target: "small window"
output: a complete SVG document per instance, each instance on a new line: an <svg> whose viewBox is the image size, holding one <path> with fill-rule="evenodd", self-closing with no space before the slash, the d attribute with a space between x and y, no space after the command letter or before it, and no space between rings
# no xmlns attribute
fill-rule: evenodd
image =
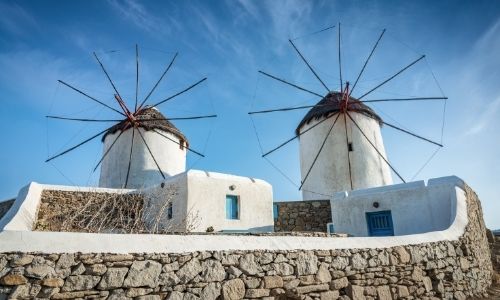
<svg viewBox="0 0 500 300"><path fill-rule="evenodd" d="M273 204L273 214L274 220L277 220L279 215L279 209L278 204Z"/></svg>
<svg viewBox="0 0 500 300"><path fill-rule="evenodd" d="M226 195L226 219L239 219L239 201L238 196L230 195Z"/></svg>
<svg viewBox="0 0 500 300"><path fill-rule="evenodd" d="M172 219L173 215L173 207L172 203L169 203L167 207L167 218L168 220Z"/></svg>
<svg viewBox="0 0 500 300"><path fill-rule="evenodd" d="M351 152L353 151L353 148L352 143L348 143L348 151Z"/></svg>

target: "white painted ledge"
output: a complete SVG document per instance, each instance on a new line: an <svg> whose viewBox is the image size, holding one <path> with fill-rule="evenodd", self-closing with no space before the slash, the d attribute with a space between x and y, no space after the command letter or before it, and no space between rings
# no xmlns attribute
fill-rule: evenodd
<svg viewBox="0 0 500 300"><path fill-rule="evenodd" d="M16 200L14 206L0 222L0 249L0 253L7 252L72 253L76 252L89 253L139 253L144 252L155 253L179 253L199 251L248 250L321 250L363 248L385 248L394 246L456 240L463 235L468 221L467 212L466 196L463 187L463 181L456 177L429 180L429 184L445 184L455 191L455 217L450 227L445 230L412 235L388 237L361 237L341 238L319 237L277 236L245 236L223 235L193 235L105 234L58 232L40 232L17 228L25 228L27 220L19 219L20 224L12 221L12 214L37 209L19 202L20 198ZM40 193L44 186L32 184L20 192L20 197L31 193ZM93 188L89 190L98 191L103 190Z"/></svg>

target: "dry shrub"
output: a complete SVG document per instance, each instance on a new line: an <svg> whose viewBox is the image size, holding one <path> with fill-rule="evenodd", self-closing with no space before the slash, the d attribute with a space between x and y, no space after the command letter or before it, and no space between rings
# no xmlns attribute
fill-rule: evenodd
<svg viewBox="0 0 500 300"><path fill-rule="evenodd" d="M101 233L166 233L176 231L192 231L196 226L198 215L189 212L185 218L176 222L166 219L167 211L177 193L177 189L170 187L166 192L156 195L137 193L113 193L69 191L43 191L36 224L35 230L42 231L84 232ZM150 207L153 202L147 200L154 197L154 207Z"/></svg>

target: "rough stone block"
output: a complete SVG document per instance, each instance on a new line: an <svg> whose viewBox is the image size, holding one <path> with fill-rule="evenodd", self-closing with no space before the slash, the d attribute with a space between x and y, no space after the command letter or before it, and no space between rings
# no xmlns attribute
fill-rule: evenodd
<svg viewBox="0 0 500 300"><path fill-rule="evenodd" d="M108 268L105 274L103 275L101 280L97 288L101 290L106 290L118 288L122 287L124 282L124 279L128 271L128 268Z"/></svg>
<svg viewBox="0 0 500 300"><path fill-rule="evenodd" d="M268 289L247 289L245 295L246 298L260 298L269 296L270 292Z"/></svg>
<svg viewBox="0 0 500 300"><path fill-rule="evenodd" d="M124 281L123 284L124 287L137 287L148 286L152 288L156 287L157 281L162 268L161 264L155 261L147 260L145 261L134 261L129 270L127 276Z"/></svg>
<svg viewBox="0 0 500 300"><path fill-rule="evenodd" d="M349 284L346 291L347 295L348 296L349 296L351 300L363 300L365 299L364 292L364 288L361 286L353 285Z"/></svg>
<svg viewBox="0 0 500 300"><path fill-rule="evenodd" d="M47 278L43 280L42 279L41 284L44 286L56 288L54 287L62 287L64 284L64 280L60 278Z"/></svg>
<svg viewBox="0 0 500 300"><path fill-rule="evenodd" d="M242 299L245 295L245 287L244 282L240 279L233 279L223 283L222 288L222 296L224 300L231 300Z"/></svg>
<svg viewBox="0 0 500 300"><path fill-rule="evenodd" d="M348 281L347 277L344 277L339 279L333 280L330 284L330 289L335 290L339 290L348 286L349 285L349 281Z"/></svg>
<svg viewBox="0 0 500 300"><path fill-rule="evenodd" d="M318 270L318 259L311 250L306 252L300 252L296 260L296 264L297 272L298 275L304 275L315 274Z"/></svg>
<svg viewBox="0 0 500 300"><path fill-rule="evenodd" d="M327 284L319 284L321 285L316 285L302 286L295 288L296 293L299 294L305 294L313 292L320 292L329 290L329 285Z"/></svg>
<svg viewBox="0 0 500 300"><path fill-rule="evenodd" d="M78 275L74 276L72 275L67 278L62 288L62 291L67 292L87 290L91 290L92 289L98 284L102 277L98 276L86 275Z"/></svg>
<svg viewBox="0 0 500 300"><path fill-rule="evenodd" d="M264 287L268 289L276 288L280 288L283 287L283 279L279 276L266 276L263 278L264 282Z"/></svg>
<svg viewBox="0 0 500 300"><path fill-rule="evenodd" d="M335 300L339 298L339 291L325 291L327 292L322 292L320 295L320 300Z"/></svg>
<svg viewBox="0 0 500 300"><path fill-rule="evenodd" d="M28 281L23 275L15 274L10 274L5 276L0 279L0 284L9 286L22 285L26 284Z"/></svg>
<svg viewBox="0 0 500 300"><path fill-rule="evenodd" d="M379 300L392 300L392 298L389 286L378 286L377 289L377 295Z"/></svg>
<svg viewBox="0 0 500 300"><path fill-rule="evenodd" d="M180 280L180 282L184 284L189 282L194 278L203 270L201 265L198 259L194 258L193 258L183 265L181 269L176 273Z"/></svg>

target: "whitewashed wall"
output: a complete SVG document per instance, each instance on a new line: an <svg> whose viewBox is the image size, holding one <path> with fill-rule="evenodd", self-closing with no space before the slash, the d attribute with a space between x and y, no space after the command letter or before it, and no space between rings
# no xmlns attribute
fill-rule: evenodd
<svg viewBox="0 0 500 300"><path fill-rule="evenodd" d="M422 181L348 192L337 193L331 200L332 214L332 220L336 232L348 233L357 236L369 236L365 213L389 210L391 211L395 235L406 235L445 230L451 225L455 217L456 194L453 188L459 179L453 176L429 180L427 185ZM379 202L379 208L374 207L374 202Z"/></svg>
<svg viewBox="0 0 500 300"><path fill-rule="evenodd" d="M271 185L262 180L219 173L191 170L166 180L163 189L160 184L145 191L155 197L169 192L169 187L178 189L178 195L173 201L173 221L179 223L188 220L190 225L194 225L194 232L205 232L208 227L213 227L215 231L232 230L244 230L260 232L266 232L273 231L274 226L273 213L273 198ZM237 220L226 220L226 195L238 196L240 213Z"/></svg>
<svg viewBox="0 0 500 300"><path fill-rule="evenodd" d="M130 150L132 138L132 130L128 129L123 133L103 160L101 167L99 186L110 188L122 188L125 182L129 162ZM169 177L185 171L186 157L186 148L181 149L179 145L153 131L149 131L139 128L154 156L165 176ZM132 161L127 188L141 188L157 184L163 180L153 159L142 139L136 130L134 138ZM106 135L103 145L103 154L107 151L118 135L119 131L115 133ZM179 138L171 133L156 129L171 139L180 143Z"/></svg>
<svg viewBox="0 0 500 300"><path fill-rule="evenodd" d="M347 131L348 141L352 143L353 151L348 153L344 115L340 116L325 144L323 149L303 186L303 200L314 200L332 196L335 192L351 190L349 173L348 154L350 159L353 190L392 184L391 172L389 167L374 149L351 120L347 117ZM301 177L303 181L326 136L336 117L336 115L300 136L300 153ZM385 150L378 122L359 113L350 112L351 116L381 153L386 158ZM323 119L313 120L301 128L301 133L312 127Z"/></svg>
<svg viewBox="0 0 500 300"><path fill-rule="evenodd" d="M431 242L456 240L464 234L468 222L466 198L463 181L456 177L449 177L439 181L446 181L452 203L453 221L450 226L443 230L403 236L385 237L363 237L341 238L289 236L196 235L113 234L78 233L68 232L41 232L31 231L31 227L24 229L21 224L35 219L35 212L30 209L32 205L22 205L36 202L39 197L37 190L52 189L70 189L66 187L49 186L33 183L23 191L19 195L10 211L0 221L0 253L6 252L81 253L181 253L199 251L256 250L321 250L363 248L377 249L403 245L412 245ZM439 179L430 181L436 183ZM13 226L20 223L21 226Z"/></svg>

